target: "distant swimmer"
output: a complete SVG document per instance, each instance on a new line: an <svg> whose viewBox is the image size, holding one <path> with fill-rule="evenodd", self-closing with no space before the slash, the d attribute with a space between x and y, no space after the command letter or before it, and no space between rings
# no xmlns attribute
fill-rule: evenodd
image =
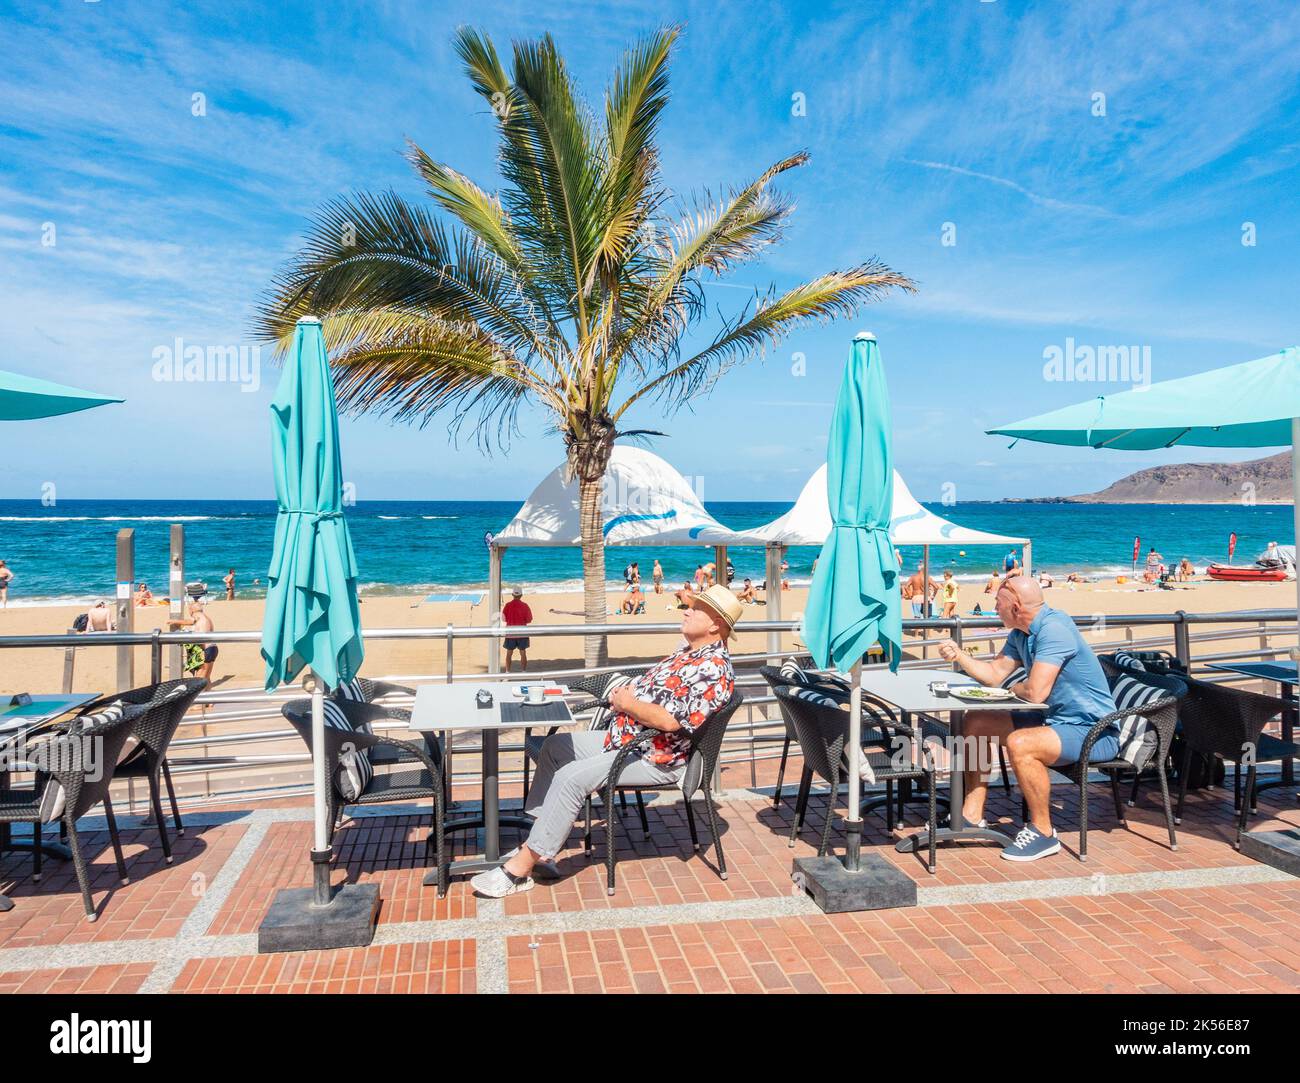
<svg viewBox="0 0 1300 1083"><path fill-rule="evenodd" d="M226 576L222 577L226 590L226 600L231 601L235 600L236 580L235 568L230 568Z"/></svg>

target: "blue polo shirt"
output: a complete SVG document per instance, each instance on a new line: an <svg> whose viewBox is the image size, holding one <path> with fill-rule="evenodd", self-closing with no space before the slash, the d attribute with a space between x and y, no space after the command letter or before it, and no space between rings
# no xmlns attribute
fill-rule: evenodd
<svg viewBox="0 0 1300 1083"><path fill-rule="evenodd" d="M1052 725L1090 725L1116 709L1104 672L1094 652L1087 644L1072 619L1061 611L1044 604L1033 620L1027 634L1017 628L1010 631L1001 654L1014 659L1029 673L1036 660L1058 666L1060 670L1047 699L1049 707L1045 720Z"/></svg>

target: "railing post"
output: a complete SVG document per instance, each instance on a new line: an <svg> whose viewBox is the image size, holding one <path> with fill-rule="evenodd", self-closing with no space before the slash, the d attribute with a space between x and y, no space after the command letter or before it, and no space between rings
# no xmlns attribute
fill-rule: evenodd
<svg viewBox="0 0 1300 1083"><path fill-rule="evenodd" d="M151 672L150 683L156 685L162 683L162 645L159 638L161 633L159 629L154 629L152 633L151 650Z"/></svg>
<svg viewBox="0 0 1300 1083"><path fill-rule="evenodd" d="M960 618L955 618L951 630L951 637L954 641L959 649L964 649L964 630ZM952 668L956 671L960 668L954 660Z"/></svg>
<svg viewBox="0 0 1300 1083"><path fill-rule="evenodd" d="M62 693L68 694L72 692L74 677L76 646L65 647ZM75 629L69 628L66 634L76 635Z"/></svg>
<svg viewBox="0 0 1300 1083"><path fill-rule="evenodd" d="M1175 644L1175 655L1179 662L1190 672L1191 666L1191 655L1189 631L1186 612L1180 609L1174 614L1175 620L1174 634Z"/></svg>
<svg viewBox="0 0 1300 1083"><path fill-rule="evenodd" d="M450 684L453 683L454 673L454 662L453 649L454 641L453 636L454 626L450 621L447 625L446 636L446 683Z"/></svg>
<svg viewBox="0 0 1300 1083"><path fill-rule="evenodd" d="M184 566L184 551L185 529L183 524L170 524L170 552L168 594L168 618L179 619L184 618L186 596ZM167 648L169 676L172 680L184 678L184 649L182 644L176 643Z"/></svg>
<svg viewBox="0 0 1300 1083"><path fill-rule="evenodd" d="M118 632L134 632L134 529L124 528L118 531L116 537L116 625ZM128 644L117 647L116 678L118 692L134 687L134 647Z"/></svg>

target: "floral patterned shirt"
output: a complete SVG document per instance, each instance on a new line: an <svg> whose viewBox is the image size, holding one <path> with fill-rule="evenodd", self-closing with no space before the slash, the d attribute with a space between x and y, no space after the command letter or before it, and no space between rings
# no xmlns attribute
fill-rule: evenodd
<svg viewBox="0 0 1300 1083"><path fill-rule="evenodd" d="M668 770L685 764L689 753L691 732L730 700L734 686L734 673L725 642L719 641L696 649L684 646L633 680L628 687L637 699L654 703L668 711L680 723L681 729L671 732L660 732L642 754L646 761ZM627 714L614 714L606 736L605 749L612 750L633 740L647 729Z"/></svg>

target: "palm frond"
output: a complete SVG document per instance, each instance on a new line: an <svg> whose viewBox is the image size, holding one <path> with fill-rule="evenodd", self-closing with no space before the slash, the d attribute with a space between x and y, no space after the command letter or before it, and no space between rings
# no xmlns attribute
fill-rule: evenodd
<svg viewBox="0 0 1300 1083"><path fill-rule="evenodd" d="M769 294L731 320L725 323L708 347L641 386L612 414L616 421L638 400L651 394L680 406L701 392L709 390L716 379L734 365L762 355L796 327L809 321L824 322L853 315L859 306L895 288L915 292L913 281L873 259L848 271L828 273L779 295Z"/></svg>

